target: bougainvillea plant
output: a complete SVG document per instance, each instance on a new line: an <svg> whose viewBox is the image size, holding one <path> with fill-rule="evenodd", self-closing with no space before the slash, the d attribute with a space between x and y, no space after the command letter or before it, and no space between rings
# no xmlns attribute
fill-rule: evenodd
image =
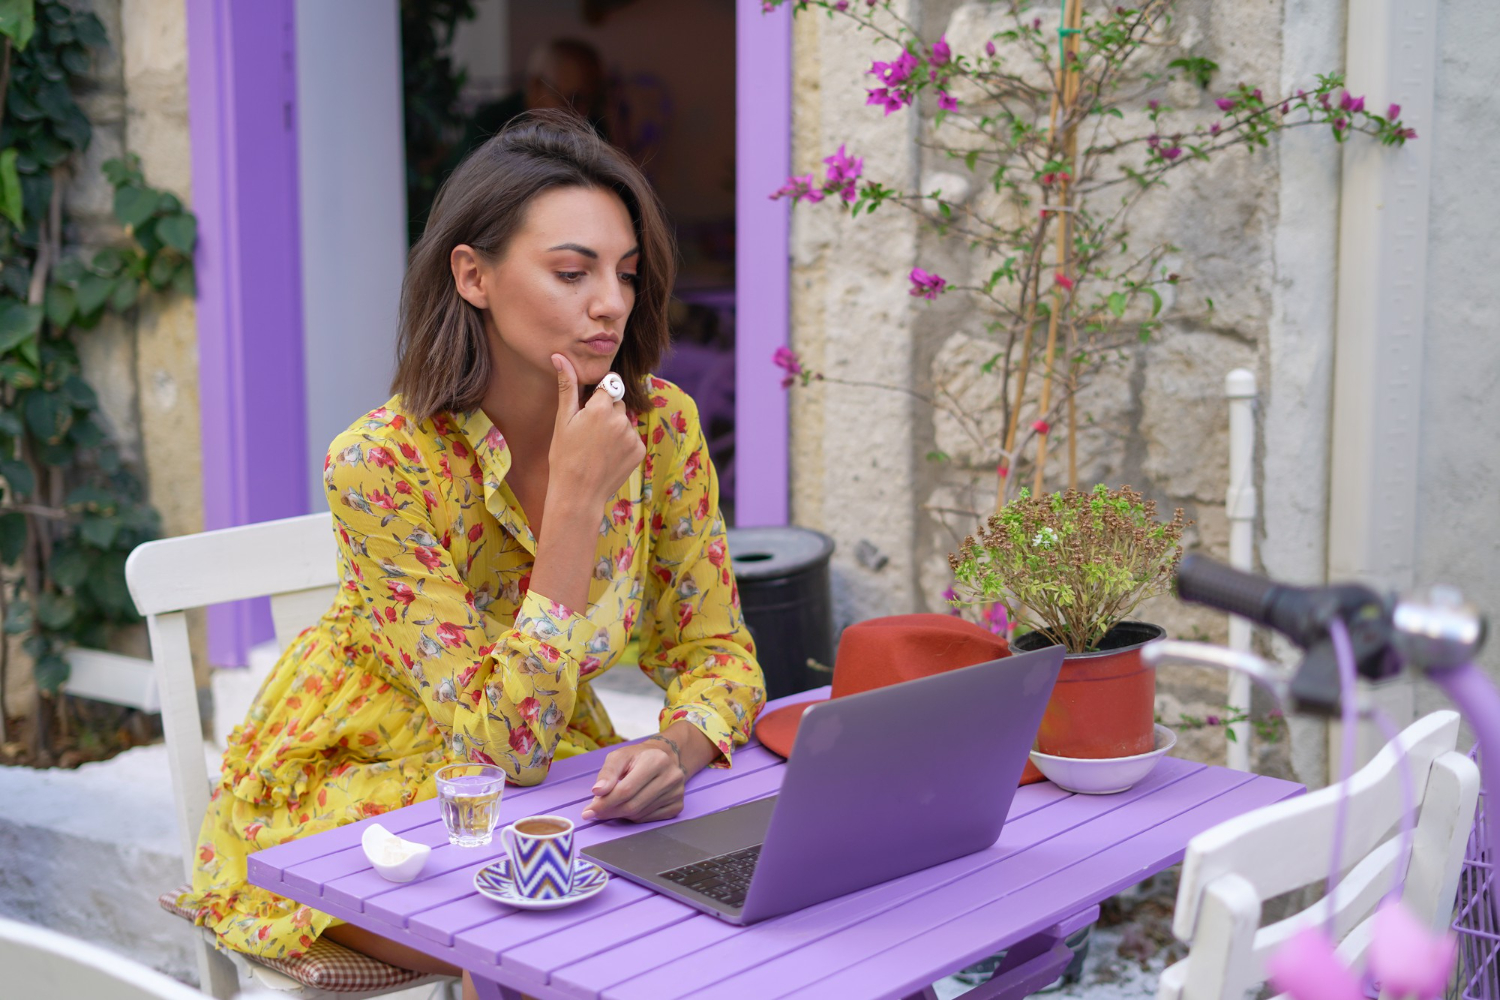
<svg viewBox="0 0 1500 1000"><path fill-rule="evenodd" d="M1043 490L1049 438L1062 430L1067 440L1067 484L1076 488L1077 394L1108 360L1153 335L1163 322L1164 289L1185 279L1168 266L1173 244L1141 245L1131 238L1131 213L1177 174L1237 150L1258 151L1283 129L1314 125L1342 143L1356 133L1392 147L1417 137L1395 104L1379 110L1345 89L1342 77L1331 72L1279 96L1254 83L1221 84L1216 63L1184 47L1173 31L1170 0L1123 5L1065 0L1046 5L1020 0L994 0L1004 25L963 51L945 37L928 41L885 0L792 0L796 13L817 11L853 21L870 41L875 54L863 83L871 115L930 114L921 142L930 155L949 162L976 196L945 190L901 190L865 173L863 156L846 141L824 159L823 173L794 176L769 196L841 210L857 218L886 206L912 212L972 255L974 280L957 281L919 266L910 272L910 295L929 301L961 293L984 318L988 349L976 375L992 384L1000 415L998 432L943 384L922 398L950 415L983 455L998 456L995 510L1001 508L1029 473L1034 494ZM784 347L773 358L788 386L823 379ZM1168 102L1186 89L1203 96L1179 110ZM765 0L769 12L788 0Z"/></svg>

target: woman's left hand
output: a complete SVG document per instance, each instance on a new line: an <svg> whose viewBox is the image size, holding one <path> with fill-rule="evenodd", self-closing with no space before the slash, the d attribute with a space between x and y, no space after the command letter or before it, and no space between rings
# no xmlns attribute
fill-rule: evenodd
<svg viewBox="0 0 1500 1000"><path fill-rule="evenodd" d="M687 778L708 763L717 752L707 738L691 724L678 722L664 734L670 741L654 738L613 750L608 754L591 791L594 797L581 813L584 820L620 819L635 822L650 822L673 818L681 812Z"/></svg>

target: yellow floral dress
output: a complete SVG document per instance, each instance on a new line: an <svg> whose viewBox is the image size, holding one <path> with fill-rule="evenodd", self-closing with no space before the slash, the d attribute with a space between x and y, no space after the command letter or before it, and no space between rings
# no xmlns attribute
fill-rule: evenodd
<svg viewBox="0 0 1500 1000"><path fill-rule="evenodd" d="M648 449L644 461L602 511L588 609L570 609L528 588L537 542L505 478L511 459L505 440L482 411L443 414L419 423L403 413L399 395L336 438L325 461L324 478L337 536L342 587L332 609L288 646L242 723L230 736L221 776L201 831L192 890L178 900L215 931L222 947L273 957L295 957L333 921L331 917L247 883L247 854L434 796L432 772L451 760L494 762L519 785L542 782L552 761L621 741L588 682L613 666L633 632L640 635L640 668L666 692L660 725L686 719L722 751L715 766L728 766L733 747L745 742L765 698L764 682L741 613L718 505L718 490L693 401L674 384L650 378L651 410L636 419Z"/></svg>

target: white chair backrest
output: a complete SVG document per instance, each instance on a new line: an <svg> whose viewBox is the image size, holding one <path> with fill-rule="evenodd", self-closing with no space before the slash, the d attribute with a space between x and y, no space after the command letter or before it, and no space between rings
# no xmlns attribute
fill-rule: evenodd
<svg viewBox="0 0 1500 1000"><path fill-rule="evenodd" d="M1333 925L1342 959L1353 967L1362 969L1376 906L1390 888L1401 856L1402 750L1411 773L1417 813L1412 850L1405 876L1402 902L1422 924L1436 931L1449 924L1479 788L1479 773L1473 762L1454 750L1459 728L1458 713L1441 710L1416 721L1348 781L1232 819L1190 840L1184 861L1173 923L1174 934L1192 947L1189 956L1163 972L1158 1000L1241 1000L1247 990L1265 981L1267 958L1298 930L1326 918L1328 900L1265 927L1260 927L1261 907L1266 900L1328 878L1339 799L1347 791L1347 810Z"/></svg>
<svg viewBox="0 0 1500 1000"><path fill-rule="evenodd" d="M87 942L40 927L0 918L0 995L19 998L107 998L111 1000L205 1000L206 995L141 964Z"/></svg>
<svg viewBox="0 0 1500 1000"><path fill-rule="evenodd" d="M283 649L296 634L314 623L331 604L338 585L337 549L330 513L316 514L159 540L141 545L132 552L126 563L126 580L137 610L146 618L157 679L185 869L190 880L196 842L210 790L185 612L190 609L270 595L277 641Z"/></svg>

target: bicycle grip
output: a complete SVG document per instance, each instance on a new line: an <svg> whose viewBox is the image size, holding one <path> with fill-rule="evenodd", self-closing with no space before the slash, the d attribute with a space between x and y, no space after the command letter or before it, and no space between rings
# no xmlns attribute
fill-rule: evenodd
<svg viewBox="0 0 1500 1000"><path fill-rule="evenodd" d="M1238 615L1262 625L1277 627L1278 623L1272 619L1273 605L1277 596L1287 588L1267 578L1229 567L1197 554L1188 554L1180 560L1176 576L1178 595L1183 601L1202 604Z"/></svg>

